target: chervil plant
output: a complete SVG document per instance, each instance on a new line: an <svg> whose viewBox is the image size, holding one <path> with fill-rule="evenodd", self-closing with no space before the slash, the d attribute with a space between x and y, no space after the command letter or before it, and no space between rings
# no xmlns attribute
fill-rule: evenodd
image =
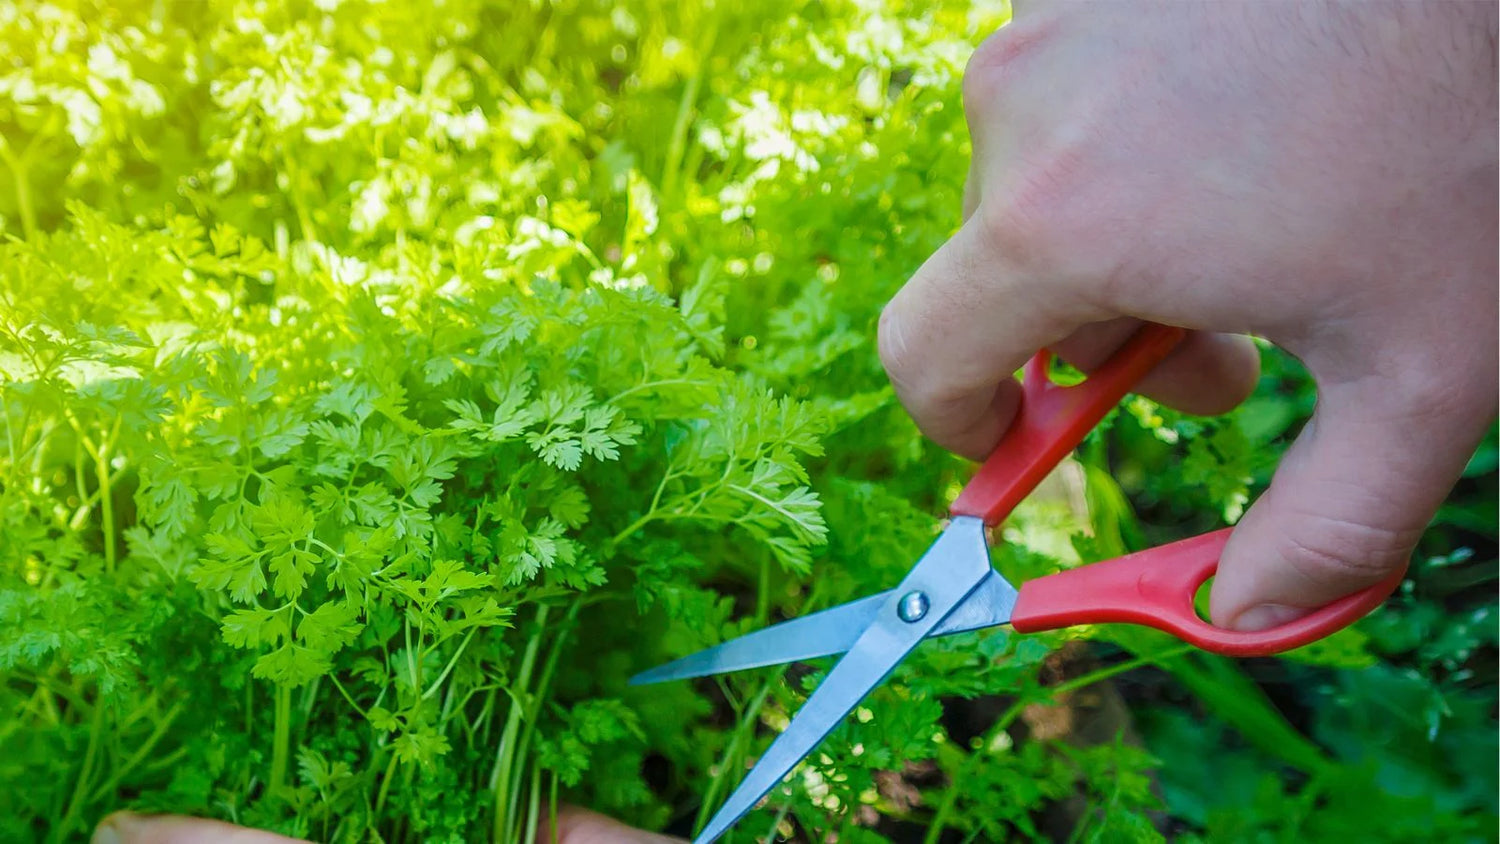
<svg viewBox="0 0 1500 844"><path fill-rule="evenodd" d="M41 3L0 10L0 471L0 841L75 840L115 808L205 815L323 841L529 841L561 801L584 804L642 825L690 833L805 697L823 666L635 690L624 679L648 666L774 621L889 586L923 548L967 467L924 441L893 400L872 345L879 307L956 225L967 151L958 87L969 51L1007 12L964 4L774 0L745 6L640 2L212 3ZM1327 698L1395 693L1424 705L1420 775L1391 786L1386 757L1361 759L1362 715L1288 720L1261 691L1267 679L1148 631L1098 628L1030 638L994 633L929 643L736 832L737 839L945 841L1048 837L1047 813L1082 799L1073 834L1100 840L1163 835L1164 807L1193 835L1250 835L1316 827L1311 807L1368 789L1399 789L1422 822L1481 838L1493 830L1494 788L1457 789L1435 771L1479 770L1474 740L1494 718L1471 667L1493 652L1493 631L1434 617L1418 591L1395 611L1446 631L1452 646L1402 640L1390 614L1274 665L1325 684ZM1186 419L1137 398L1010 524L996 565L1024 577L1236 519L1311 401L1305 377L1278 357L1257 400L1226 420ZM1168 702L1095 742L1038 730L1039 717L1108 678L1151 666ZM1493 513L1470 499L1431 551L1443 571L1478 569L1493 546ZM1217 800L1175 773L1227 741L1254 801Z"/></svg>

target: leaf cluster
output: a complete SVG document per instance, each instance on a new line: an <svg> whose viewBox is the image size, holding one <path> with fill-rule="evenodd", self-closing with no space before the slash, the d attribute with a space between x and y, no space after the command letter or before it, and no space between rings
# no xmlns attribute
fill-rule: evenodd
<svg viewBox="0 0 1500 844"><path fill-rule="evenodd" d="M108 4L50 0L0 12L0 246L0 840L73 840L118 807L205 815L325 841L527 841L560 800L579 802L649 827L690 832L804 701L821 665L643 690L624 683L637 670L769 623L888 587L923 549L968 468L925 441L896 404L872 344L880 307L958 223L967 149L959 82L971 48L1008 13L971 4L780 0L744 5L631 2L343 2ZM1140 630L1094 628L1029 638L998 632L925 644L737 833L857 841L1039 838L1041 814L1072 799L1094 806L1076 835L1096 841L1156 836L1164 806L1190 834L1250 838L1310 830L1392 837L1418 822L1354 818L1361 793L1399 794L1405 817L1480 837L1495 808L1480 739L1493 720L1494 600L1474 597L1493 577L1493 436L1428 540L1412 591L1357 630L1273 664L1313 688L1295 725L1265 697L1266 679ZM1007 525L995 563L1011 577L1031 577L1238 519L1315 399L1308 379L1274 353L1255 399L1224 420L1198 420L1134 399L1067 464L1072 488L1039 492ZM1018 713L1062 699L1056 667L1083 642L1107 663L1095 680L1156 666L1187 720L1140 707L1149 750L1123 740L1089 746L1022 736ZM1226 778L1254 799L1195 792L1189 756L1237 741ZM1376 753L1376 700L1399 701L1403 719ZM990 713L973 731L957 725L972 710Z"/></svg>

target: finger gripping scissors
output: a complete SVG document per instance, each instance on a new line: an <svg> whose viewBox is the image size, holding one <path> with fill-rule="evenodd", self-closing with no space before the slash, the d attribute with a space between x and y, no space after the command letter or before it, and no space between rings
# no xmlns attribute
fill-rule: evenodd
<svg viewBox="0 0 1500 844"><path fill-rule="evenodd" d="M1197 590L1214 573L1231 530L1226 529L1013 585L990 566L985 527L997 525L1060 463L1145 374L1171 353L1187 332L1182 329L1148 323L1104 364L1075 386L1060 386L1048 377L1050 354L1042 350L1025 366L1019 411L1006 434L952 504L949 524L895 589L760 630L644 672L631 680L634 685L697 677L844 653L824 680L697 837L694 844L714 842L784 778L826 735L924 639L1008 624L1022 634L1095 623L1121 622L1156 627L1202 649L1232 656L1270 655L1313 642L1345 627L1378 606L1399 585L1403 572L1275 628L1251 632L1218 628L1198 617L1193 603Z"/></svg>

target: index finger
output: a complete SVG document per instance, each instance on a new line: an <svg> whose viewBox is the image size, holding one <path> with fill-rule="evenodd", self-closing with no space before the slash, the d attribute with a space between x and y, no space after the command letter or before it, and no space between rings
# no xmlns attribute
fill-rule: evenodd
<svg viewBox="0 0 1500 844"><path fill-rule="evenodd" d="M993 222L985 222L982 200L979 211L917 271L882 312L879 333L880 354L899 398L923 432L941 446L978 461L988 455L1009 426L1019 406L1021 390L1012 376L1034 353L1045 347L1086 373L1098 367L1139 328L1141 314L1129 315L1102 303L1108 298L1100 293L1108 273L1084 264L1070 272L1052 270L1044 277L1038 268L1059 266L1014 232L1002 236ZM1231 410L1253 391L1259 372L1259 353L1248 337L1195 331L1139 383L1136 391L1185 412L1212 415Z"/></svg>
<svg viewBox="0 0 1500 844"><path fill-rule="evenodd" d="M1021 390L1012 376L1034 352L1071 334L1079 326L1102 317L1058 284L1039 283L1004 255L989 226L984 225L982 209L926 261L884 309L879 324L879 351L898 397L924 433L941 446L974 459L983 459L1010 424L1018 406Z"/></svg>

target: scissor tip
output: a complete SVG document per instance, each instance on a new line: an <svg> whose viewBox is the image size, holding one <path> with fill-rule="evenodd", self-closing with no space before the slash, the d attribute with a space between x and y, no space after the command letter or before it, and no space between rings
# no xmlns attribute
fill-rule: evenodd
<svg viewBox="0 0 1500 844"><path fill-rule="evenodd" d="M710 660L705 661L704 652L696 654L656 666L635 675L629 679L628 683L633 686L654 684L703 676L723 670Z"/></svg>
<svg viewBox="0 0 1500 844"><path fill-rule="evenodd" d="M671 678L658 667L641 672L629 678L627 682L629 686L638 686L654 684Z"/></svg>
<svg viewBox="0 0 1500 844"><path fill-rule="evenodd" d="M727 831L729 824L724 824L716 825L711 822L710 826L706 827L698 836L693 839L692 844L712 844Z"/></svg>

